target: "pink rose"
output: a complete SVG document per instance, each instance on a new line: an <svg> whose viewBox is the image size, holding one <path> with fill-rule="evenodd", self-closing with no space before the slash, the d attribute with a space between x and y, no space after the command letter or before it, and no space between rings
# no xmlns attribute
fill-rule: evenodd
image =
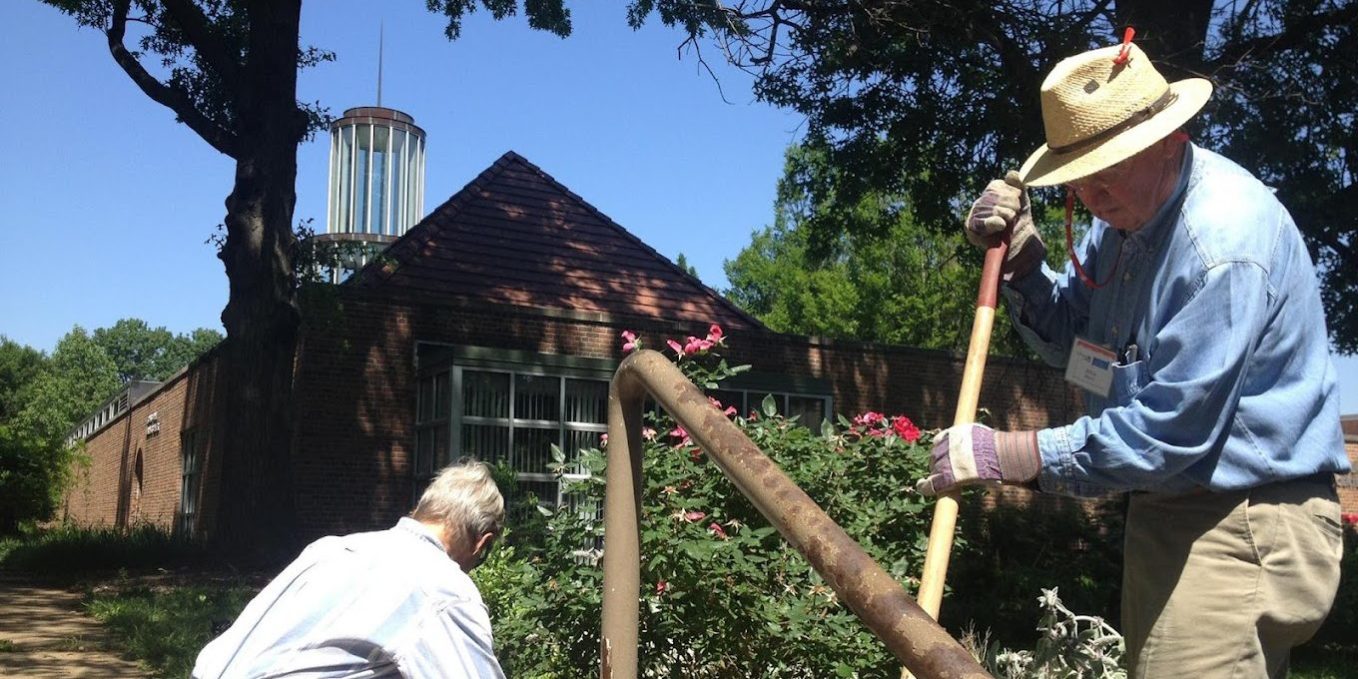
<svg viewBox="0 0 1358 679"><path fill-rule="evenodd" d="M641 344L636 334L629 330L624 330L621 334L621 336L625 341L622 347L623 353L629 353L637 349L641 348Z"/></svg>
<svg viewBox="0 0 1358 679"><path fill-rule="evenodd" d="M712 345L724 345L724 334L722 328L718 325L714 323L710 327L707 339Z"/></svg>
<svg viewBox="0 0 1358 679"><path fill-rule="evenodd" d="M727 539L727 535L724 529L720 524L714 522L709 525L708 529L719 539Z"/></svg>
<svg viewBox="0 0 1358 679"><path fill-rule="evenodd" d="M668 582L663 579L661 579L656 582L655 591L656 595L662 595L669 590L670 586Z"/></svg>
<svg viewBox="0 0 1358 679"><path fill-rule="evenodd" d="M857 416L853 420L854 424L866 427L872 427L881 423L885 420L885 416L878 412L870 411Z"/></svg>
<svg viewBox="0 0 1358 679"><path fill-rule="evenodd" d="M671 438L679 440L679 443L675 444L677 446L687 445L691 443L691 439L689 435L682 426L677 426L668 434Z"/></svg>
<svg viewBox="0 0 1358 679"><path fill-rule="evenodd" d="M695 354L702 353L711 348L712 344L710 341L689 336L686 340L684 347L685 354Z"/></svg>
<svg viewBox="0 0 1358 679"><path fill-rule="evenodd" d="M695 510L684 513L684 519L689 522L693 523L706 518L705 512Z"/></svg>
<svg viewBox="0 0 1358 679"><path fill-rule="evenodd" d="M607 446L608 441L608 437L607 433L602 433L600 436L600 446Z"/></svg>
<svg viewBox="0 0 1358 679"><path fill-rule="evenodd" d="M682 358L685 354L684 347L674 340L672 339L667 339L666 344L673 350L674 350L678 358Z"/></svg>

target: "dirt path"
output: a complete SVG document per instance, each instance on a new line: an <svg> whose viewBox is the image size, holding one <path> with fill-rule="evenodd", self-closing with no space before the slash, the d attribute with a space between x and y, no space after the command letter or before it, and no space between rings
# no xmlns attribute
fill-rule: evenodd
<svg viewBox="0 0 1358 679"><path fill-rule="evenodd" d="M98 623L84 612L79 593L59 588L36 585L19 580L0 578L0 677L45 679L52 678L140 678L148 675L134 663L120 658L110 648L107 634Z"/></svg>

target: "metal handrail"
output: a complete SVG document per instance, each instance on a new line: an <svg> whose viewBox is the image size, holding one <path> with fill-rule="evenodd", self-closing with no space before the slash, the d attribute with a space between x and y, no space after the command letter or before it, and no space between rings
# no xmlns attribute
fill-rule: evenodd
<svg viewBox="0 0 1358 679"><path fill-rule="evenodd" d="M911 597L761 451L736 425L709 403L706 396L672 363L657 351L638 351L622 361L610 385L605 511L604 581L600 673L601 679L636 679L637 669L640 575L639 544L639 512L643 484L641 458L643 402L648 393L669 413L747 498L808 561L847 605L909 670L922 679L990 677L968 651L948 635Z"/></svg>

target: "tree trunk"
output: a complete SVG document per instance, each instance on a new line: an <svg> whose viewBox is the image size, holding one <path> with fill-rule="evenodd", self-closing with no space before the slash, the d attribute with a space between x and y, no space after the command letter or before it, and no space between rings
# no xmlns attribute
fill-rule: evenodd
<svg viewBox="0 0 1358 679"><path fill-rule="evenodd" d="M292 400L294 358L299 319L295 293L293 214L295 202L296 152L306 130L306 118L296 104L296 85L300 0L248 2L250 17L249 49L236 108L240 148L233 191L226 201L226 238L221 254L229 281L229 301L221 316L228 335L224 348L226 386L224 416L218 422L222 451L217 523L209 536L219 552L238 562L263 563L290 556L296 537L291 478Z"/></svg>

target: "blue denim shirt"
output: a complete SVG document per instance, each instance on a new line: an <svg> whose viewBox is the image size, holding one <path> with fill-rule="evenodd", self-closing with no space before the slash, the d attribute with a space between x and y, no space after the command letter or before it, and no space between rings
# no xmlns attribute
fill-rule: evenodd
<svg viewBox="0 0 1358 679"><path fill-rule="evenodd" d="M1008 308L1022 337L1046 362L1063 368L1076 336L1113 349L1122 360L1113 369L1112 387L1107 398L1085 391L1087 414L1072 424L1038 431L1043 467L1038 483L1046 491L1085 496L1132 490L1183 492L1200 486L1215 491L1237 490L1325 471L1348 472L1340 424L1336 371L1331 360L1316 271L1292 218L1270 190L1242 168L1219 155L1189 145L1177 190L1148 224L1133 233L1120 232L1097 218L1076 251L1091 279L1109 284L1094 291L1080 281L1069 266L1059 275L1046 266L1004 287Z"/></svg>

